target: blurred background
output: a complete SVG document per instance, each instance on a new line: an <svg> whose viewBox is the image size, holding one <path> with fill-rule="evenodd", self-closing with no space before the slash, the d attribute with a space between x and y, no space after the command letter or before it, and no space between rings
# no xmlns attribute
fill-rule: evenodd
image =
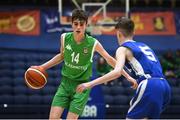
<svg viewBox="0 0 180 120"><path fill-rule="evenodd" d="M37 119L47 119L49 114L50 107L53 97L61 79L61 74L60 72L62 64L54 67L48 70L49 77L48 82L44 88L39 90L33 90L27 87L24 81L24 72L32 65L39 65L50 59L59 52L60 43L59 40L62 33L72 31L71 26L71 11L75 8L81 8L88 12L90 18L87 33L93 36L99 40L107 51L113 56L115 55L115 51L118 47L113 25L115 24L118 18L122 16L131 17L135 23L135 30L136 30L134 39L145 43L154 49L160 60L163 68L163 71L169 82L172 88L172 99L170 104L166 110L162 113L161 118L166 119L176 119L180 118L180 34L180 0L1 0L0 3L0 119L10 118ZM135 91L129 87L131 86L123 76L113 81L96 87L92 90L91 95L82 115L81 118L100 119L98 118L117 119L124 119L129 107L129 102ZM113 69L97 54L95 54L93 66L93 74L92 79L103 75ZM67 115L65 111L64 116Z"/></svg>

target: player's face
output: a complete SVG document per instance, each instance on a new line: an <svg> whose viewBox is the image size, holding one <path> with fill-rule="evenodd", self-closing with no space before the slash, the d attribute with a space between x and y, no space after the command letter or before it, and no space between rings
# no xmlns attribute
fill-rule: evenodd
<svg viewBox="0 0 180 120"><path fill-rule="evenodd" d="M86 21L82 20L77 20L79 19L75 20L72 22L72 26L73 30L74 33L79 35L80 34L84 34L86 29L87 25Z"/></svg>

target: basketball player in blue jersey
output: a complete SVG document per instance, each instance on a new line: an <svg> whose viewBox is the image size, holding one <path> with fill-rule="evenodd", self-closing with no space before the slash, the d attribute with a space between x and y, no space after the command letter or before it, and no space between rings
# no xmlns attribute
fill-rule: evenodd
<svg viewBox="0 0 180 120"><path fill-rule="evenodd" d="M101 77L98 78L90 82L84 83L79 85L76 90L77 92L81 92L85 90L93 87L96 85L104 83L115 79L121 76L121 72L119 72L123 70L124 65L129 64L130 67L135 74L137 79L138 86L136 92L134 96L130 102L130 107L127 114L126 118L129 119L151 119L160 118L160 115L170 101L171 95L171 89L162 72L162 69L158 59L154 53L151 48L144 44L133 40L134 28L134 22L128 18L122 17L115 26L117 31L117 38L120 45L116 52L116 60L117 60L115 68L110 72Z"/></svg>

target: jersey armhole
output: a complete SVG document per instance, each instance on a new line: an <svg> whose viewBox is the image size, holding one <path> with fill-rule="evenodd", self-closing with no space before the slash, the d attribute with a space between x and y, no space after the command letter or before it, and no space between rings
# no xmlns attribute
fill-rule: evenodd
<svg viewBox="0 0 180 120"><path fill-rule="evenodd" d="M130 47L126 46L120 46L126 48L130 51L131 51L132 54L134 54L132 49Z"/></svg>
<svg viewBox="0 0 180 120"><path fill-rule="evenodd" d="M66 33L63 33L61 36L62 40L61 42L63 47L64 50L64 46Z"/></svg>
<svg viewBox="0 0 180 120"><path fill-rule="evenodd" d="M95 40L92 50L91 57L90 61L93 62L93 59L92 61L94 53L95 49L95 48L97 44L98 43L96 39Z"/></svg>
<svg viewBox="0 0 180 120"><path fill-rule="evenodd" d="M126 48L131 51L133 50L129 47L127 46L126 46L120 46Z"/></svg>

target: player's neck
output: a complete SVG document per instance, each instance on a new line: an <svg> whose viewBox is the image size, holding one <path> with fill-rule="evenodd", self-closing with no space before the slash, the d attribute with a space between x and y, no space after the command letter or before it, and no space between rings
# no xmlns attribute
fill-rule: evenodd
<svg viewBox="0 0 180 120"><path fill-rule="evenodd" d="M132 41L132 37L126 37L128 38L121 39L120 44L121 45L126 42L131 41Z"/></svg>
<svg viewBox="0 0 180 120"><path fill-rule="evenodd" d="M74 39L77 44L79 44L84 40L85 36L85 34L74 34Z"/></svg>

